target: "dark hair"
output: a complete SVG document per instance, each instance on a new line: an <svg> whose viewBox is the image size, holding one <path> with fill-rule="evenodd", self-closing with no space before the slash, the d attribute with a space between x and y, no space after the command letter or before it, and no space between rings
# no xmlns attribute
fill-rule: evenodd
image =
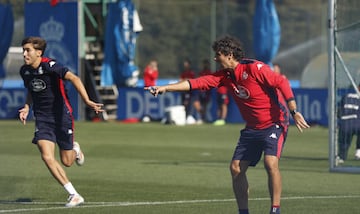
<svg viewBox="0 0 360 214"><path fill-rule="evenodd" d="M245 54L241 43L237 38L227 35L220 38L215 41L214 42L212 46L213 50L217 53L221 53L225 55L226 56L230 54L233 54L234 58L239 61L241 61L244 57Z"/></svg>
<svg viewBox="0 0 360 214"><path fill-rule="evenodd" d="M46 48L46 44L47 45L45 40L40 37L27 37L23 39L21 45L24 46L26 44L31 43L33 45L34 49L39 50L43 51L42 52L42 56L44 53Z"/></svg>

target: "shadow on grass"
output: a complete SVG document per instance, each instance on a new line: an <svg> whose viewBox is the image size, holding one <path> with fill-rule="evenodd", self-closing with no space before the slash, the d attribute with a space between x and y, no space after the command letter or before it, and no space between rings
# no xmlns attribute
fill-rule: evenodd
<svg viewBox="0 0 360 214"><path fill-rule="evenodd" d="M15 200L0 200L0 204L3 205L17 205L21 204L26 205L39 205L43 204L55 206L60 204L57 202L52 203L46 202L36 202L36 199L30 198L19 198Z"/></svg>
<svg viewBox="0 0 360 214"><path fill-rule="evenodd" d="M15 200L0 200L0 204L15 204L28 203L32 203L33 201L33 199L29 198L19 198Z"/></svg>

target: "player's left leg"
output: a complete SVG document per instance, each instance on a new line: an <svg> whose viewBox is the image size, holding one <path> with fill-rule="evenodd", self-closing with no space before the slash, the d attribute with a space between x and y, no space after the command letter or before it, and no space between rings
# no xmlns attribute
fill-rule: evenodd
<svg viewBox="0 0 360 214"><path fill-rule="evenodd" d="M61 160L64 166L69 167L73 164L76 159L76 161L77 165L82 166L84 163L85 158L83 153L78 142L74 142L73 145L73 149L68 150L60 149L60 154Z"/></svg>
<svg viewBox="0 0 360 214"><path fill-rule="evenodd" d="M267 172L268 176L268 184L269 192L271 199L272 210L276 211L272 213L277 213L276 210L277 208L280 209L280 204L282 188L282 183L280 170L278 165L279 161L278 157L270 155L265 155L264 162L265 168Z"/></svg>
<svg viewBox="0 0 360 214"><path fill-rule="evenodd" d="M265 143L264 154L264 166L268 175L268 186L269 192L271 199L271 207L270 214L280 214L280 204L282 188L282 182L281 175L279 167L279 161L285 142L287 135L287 128L288 127L276 124L265 131L264 139Z"/></svg>
<svg viewBox="0 0 360 214"><path fill-rule="evenodd" d="M66 150L60 149L60 157L62 162L64 166L68 167L72 166L72 165L74 162L76 158L76 154L75 150L71 149L73 150Z"/></svg>
<svg viewBox="0 0 360 214"><path fill-rule="evenodd" d="M57 126L56 129L57 143L60 149L60 154L61 160L64 166L69 167L73 164L75 160L78 165L82 165L84 162L84 155L80 148L80 145L76 142L74 142L74 137L73 135L74 131L73 122L69 120L69 123L64 124L60 126Z"/></svg>

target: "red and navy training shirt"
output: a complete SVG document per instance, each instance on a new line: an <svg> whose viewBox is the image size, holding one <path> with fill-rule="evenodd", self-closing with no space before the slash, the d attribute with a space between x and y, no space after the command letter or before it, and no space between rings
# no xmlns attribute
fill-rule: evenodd
<svg viewBox="0 0 360 214"><path fill-rule="evenodd" d="M226 86L229 92L233 97L248 128L263 129L268 127L275 123L281 123L288 126L289 116L286 101L294 100L294 96L287 78L282 75L276 73L267 65L259 61L249 59L245 59L238 64L234 71L225 69L226 70L220 70L212 74L188 80L190 84L191 90L197 89L204 90L208 90L215 87Z"/></svg>
<svg viewBox="0 0 360 214"><path fill-rule="evenodd" d="M61 65L52 59L43 57L39 67L35 69L28 65L23 65L20 69L20 74L23 80L25 86L32 97L33 103L33 109L36 120L41 121L61 123L67 123L72 122L72 108L69 101L63 81L66 73L69 69Z"/></svg>

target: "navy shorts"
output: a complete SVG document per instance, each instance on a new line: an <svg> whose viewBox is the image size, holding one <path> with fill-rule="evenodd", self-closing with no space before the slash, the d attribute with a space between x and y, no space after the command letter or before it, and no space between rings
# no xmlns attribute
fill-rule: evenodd
<svg viewBox="0 0 360 214"><path fill-rule="evenodd" d="M64 124L58 124L47 122L37 121L36 120L34 137L32 143L36 144L40 140L48 140L58 144L59 148L63 150L72 150L73 148L73 125L72 123Z"/></svg>
<svg viewBox="0 0 360 214"><path fill-rule="evenodd" d="M275 124L268 128L259 130L246 128L241 131L239 140L234 152L232 160L243 160L250 161L249 166L255 166L260 161L263 151L265 155L269 155L276 156L280 158L285 142L287 134L287 128L280 125Z"/></svg>

